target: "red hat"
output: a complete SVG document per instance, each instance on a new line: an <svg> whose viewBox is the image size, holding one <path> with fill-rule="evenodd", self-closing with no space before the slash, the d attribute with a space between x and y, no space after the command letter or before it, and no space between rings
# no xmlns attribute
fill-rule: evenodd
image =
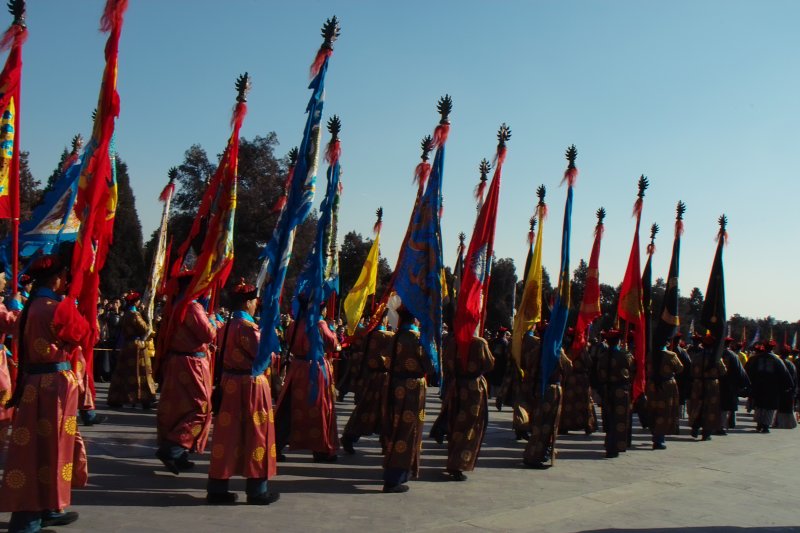
<svg viewBox="0 0 800 533"><path fill-rule="evenodd" d="M23 286L32 283L33 280L30 275L26 274L22 274L19 278L19 284Z"/></svg>
<svg viewBox="0 0 800 533"><path fill-rule="evenodd" d="M233 290L235 295L244 300L251 300L257 298L257 290L255 286L251 284L246 283L245 279L242 277Z"/></svg>
<svg viewBox="0 0 800 533"><path fill-rule="evenodd" d="M575 335L575 330L573 327L569 327L566 332L566 336L570 336L571 337Z"/></svg>
<svg viewBox="0 0 800 533"><path fill-rule="evenodd" d="M771 339L766 342L766 346L767 346L770 348L775 348L777 344L774 340Z"/></svg>
<svg viewBox="0 0 800 533"><path fill-rule="evenodd" d="M37 258L30 264L28 271L31 276L36 279L43 279L57 273L61 270L62 266L60 258L54 254L49 255L44 255Z"/></svg>
<svg viewBox="0 0 800 533"><path fill-rule="evenodd" d="M131 290L124 297L125 301L130 304L132 304L139 300L142 296L139 292Z"/></svg>
<svg viewBox="0 0 800 533"><path fill-rule="evenodd" d="M604 337L607 340L614 340L619 339L622 337L622 333L620 330L616 329L610 329L605 332Z"/></svg>
<svg viewBox="0 0 800 533"><path fill-rule="evenodd" d="M674 336L673 338L679 338L677 339L683 338L683 335L679 330Z"/></svg>
<svg viewBox="0 0 800 533"><path fill-rule="evenodd" d="M691 339L694 340L702 340L703 338L699 333L695 332L693 334L692 332Z"/></svg>
<svg viewBox="0 0 800 533"><path fill-rule="evenodd" d="M724 342L727 343L733 342L735 339L729 336L728 336L724 338Z"/></svg>
<svg viewBox="0 0 800 533"><path fill-rule="evenodd" d="M716 339L716 337L709 332L706 332L702 339L703 342L714 342Z"/></svg>

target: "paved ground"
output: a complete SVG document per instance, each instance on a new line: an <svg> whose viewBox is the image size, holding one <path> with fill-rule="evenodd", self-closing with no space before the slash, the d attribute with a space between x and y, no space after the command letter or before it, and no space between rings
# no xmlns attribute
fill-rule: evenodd
<svg viewBox="0 0 800 533"><path fill-rule="evenodd" d="M110 424L82 429L89 450L90 486L73 492L73 508L82 514L75 525L57 529L65 533L85 531L190 531L195 533L241 529L280 531L449 531L659 531L679 528L700 531L747 529L763 531L800 531L800 512L797 507L800 484L800 431L774 431L769 435L755 434L750 416L740 413L741 429L708 442L696 442L687 435L670 438L667 451L651 451L648 436L638 430L634 438L634 449L614 460L604 459L601 433L590 437L574 434L558 439L559 461L547 472L521 469L522 443L513 441L509 412L493 413L478 468L465 483L446 482L442 474L447 450L426 439L424 446L421 478L411 483L411 492L398 495L381 494L380 452L375 439L363 439L358 456L342 456L337 464L314 464L307 453L289 453L289 462L279 465L279 476L269 483L283 495L279 503L268 507L208 507L204 503L208 453L199 459L197 472L176 477L164 471L153 456L155 415L135 409L104 411ZM435 389L429 391L427 427L438 412L439 404ZM349 400L339 405L341 429L352 406ZM243 479L232 482L233 490L244 490ZM0 528L5 528L9 515L0 513ZM99 389L98 398L105 398L105 388Z"/></svg>

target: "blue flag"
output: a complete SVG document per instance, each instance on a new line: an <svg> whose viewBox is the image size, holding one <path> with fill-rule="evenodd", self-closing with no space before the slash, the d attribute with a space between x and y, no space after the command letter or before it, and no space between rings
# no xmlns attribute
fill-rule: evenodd
<svg viewBox="0 0 800 533"><path fill-rule="evenodd" d="M401 299L403 304L420 323L421 343L437 374L440 372L439 357L442 329L442 282L441 278L443 266L440 221L441 197L445 149L443 143L437 149L426 189L412 216L410 235L404 249L400 251L401 259L396 270L398 274L394 289Z"/></svg>
<svg viewBox="0 0 800 533"><path fill-rule="evenodd" d="M550 377L560 357L563 339L569 317L571 284L569 265L569 256L571 228L571 217L573 198L573 188L570 184L568 188L563 227L561 254L561 263L557 294L551 313L550 319L543 338L541 350L540 377L542 394L544 392Z"/></svg>
<svg viewBox="0 0 800 533"><path fill-rule="evenodd" d="M281 348L276 330L280 322L280 299L291 254L296 229L306 218L311 210L314 197L320 138L320 125L324 101L324 82L329 60L326 56L319 71L308 87L313 91L307 107L307 118L302 141L299 148L299 155L289 190L286 204L281 213L275 229L260 257L262 264L257 284L262 302L260 321L261 336L258 353L252 368L252 376L261 375L271 363L272 353L279 353Z"/></svg>
<svg viewBox="0 0 800 533"><path fill-rule="evenodd" d="M316 234L313 247L298 278L292 307L295 319L305 318L306 334L309 341L309 352L306 358L312 362L309 373L310 385L309 402L315 402L319 392L318 372L322 372L326 384L329 378L324 363L324 344L319 328L321 318L320 307L330 293L330 288L325 279L325 273L328 260L330 229L335 205L338 197L340 168L338 157L328 169L326 194L321 204Z"/></svg>

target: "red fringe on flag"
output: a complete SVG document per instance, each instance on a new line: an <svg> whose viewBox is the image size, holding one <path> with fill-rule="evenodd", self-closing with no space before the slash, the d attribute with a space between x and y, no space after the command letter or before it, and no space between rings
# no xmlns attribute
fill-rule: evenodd
<svg viewBox="0 0 800 533"><path fill-rule="evenodd" d="M20 46L25 43L28 35L27 28L21 26L16 24L12 24L3 35L0 41L0 51L6 51L15 45Z"/></svg>
<svg viewBox="0 0 800 533"><path fill-rule="evenodd" d="M602 237L604 233L604 224L599 224L595 226L595 231L594 233L596 237L598 237L602 238Z"/></svg>
<svg viewBox="0 0 800 533"><path fill-rule="evenodd" d="M111 31L115 27L122 26L123 16L128 4L128 0L108 0L104 9L100 25L100 31L105 32Z"/></svg>
<svg viewBox="0 0 800 533"><path fill-rule="evenodd" d="M275 203L271 209L271 213L280 213L284 208L288 200L287 194L282 194Z"/></svg>
<svg viewBox="0 0 800 533"><path fill-rule="evenodd" d="M486 181L481 181L476 187L474 192L475 198L476 200L480 200L483 198L486 187Z"/></svg>
<svg viewBox="0 0 800 533"><path fill-rule="evenodd" d="M533 245L535 234L533 230L532 230L528 232L527 241L528 245L531 246Z"/></svg>
<svg viewBox="0 0 800 533"><path fill-rule="evenodd" d="M235 106L233 112L231 120L231 128L236 129L240 129L247 111L247 107L245 102L238 102Z"/></svg>
<svg viewBox="0 0 800 533"><path fill-rule="evenodd" d="M647 245L647 253L648 255L652 255L655 253L656 249L655 245L651 243Z"/></svg>
<svg viewBox="0 0 800 533"><path fill-rule="evenodd" d="M310 68L310 77L312 78L316 77L319 73L324 62L332 55L333 51L331 48L321 47L318 51L314 61Z"/></svg>
<svg viewBox="0 0 800 533"><path fill-rule="evenodd" d="M416 166L414 174L414 183L418 185L420 188L424 188L427 180L431 172L431 166L429 162L423 161Z"/></svg>
<svg viewBox="0 0 800 533"><path fill-rule="evenodd" d="M380 232L382 229L382 220L378 220L374 225L373 228L373 232L376 234L380 233Z"/></svg>
<svg viewBox="0 0 800 533"><path fill-rule="evenodd" d="M723 245L727 246L728 242L728 232L726 231L722 231L717 234L717 235L715 239L715 242L719 242L721 237L723 244Z"/></svg>
<svg viewBox="0 0 800 533"><path fill-rule="evenodd" d="M539 213L541 220L545 220L547 218L549 210L546 204L542 204L538 206Z"/></svg>
<svg viewBox="0 0 800 533"><path fill-rule="evenodd" d="M684 224L682 220L677 220L675 226L675 235L678 236L682 236L684 232Z"/></svg>
<svg viewBox="0 0 800 533"><path fill-rule="evenodd" d="M642 212L643 206L643 198L638 198L635 203L633 209L633 215L631 216L640 216Z"/></svg>
<svg viewBox="0 0 800 533"><path fill-rule="evenodd" d="M575 185L579 172L577 167L572 166L567 168L564 173L564 175L561 184L562 184L566 181L569 187L571 187Z"/></svg>
<svg viewBox="0 0 800 533"><path fill-rule="evenodd" d="M341 154L341 143L339 139L334 139L329 143L326 149L325 156L326 161L332 166L336 164Z"/></svg>
<svg viewBox="0 0 800 533"><path fill-rule="evenodd" d="M162 202L166 202L168 198L170 198L174 193L175 187L174 183L170 182L162 191L158 199Z"/></svg>
<svg viewBox="0 0 800 533"><path fill-rule="evenodd" d="M449 134L450 124L439 124L436 128L434 132L433 139L433 147L439 147L445 144Z"/></svg>
<svg viewBox="0 0 800 533"><path fill-rule="evenodd" d="M503 145L498 147L498 149L494 159L494 164L495 168L502 165L505 160L507 152L507 146Z"/></svg>

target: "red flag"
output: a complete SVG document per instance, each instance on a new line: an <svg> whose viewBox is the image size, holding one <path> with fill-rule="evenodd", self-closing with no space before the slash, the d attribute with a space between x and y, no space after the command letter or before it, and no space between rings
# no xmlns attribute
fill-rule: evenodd
<svg viewBox="0 0 800 533"><path fill-rule="evenodd" d="M648 185L648 179L641 175L639 182L639 189L638 198L634 207L634 214L636 221L634 237L628 263L619 296L618 315L633 328L634 342L634 357L636 365L636 373L633 384L633 398L635 402L645 389L645 317L643 305L640 259L639 232L644 193Z"/></svg>
<svg viewBox="0 0 800 533"><path fill-rule="evenodd" d="M194 300L208 294L212 305L213 292L217 292L224 286L233 264L234 254L233 244L239 145L239 132L247 111L246 96L250 89L250 76L246 73L237 79L236 88L238 93L231 123L232 131L218 168L210 180L189 234L179 250L173 264L166 290L167 300L163 314L164 320L158 337L156 354L159 359L163 356L175 328L185 317L189 304ZM190 247L196 239L203 239L188 287L182 295L178 295L177 278Z"/></svg>
<svg viewBox="0 0 800 533"><path fill-rule="evenodd" d="M93 364L93 347L98 337L97 318L97 302L99 287L99 274L104 265L112 237L117 198L116 182L109 150L114 132L115 120L119 113L120 105L119 96L116 89L119 42L127 0L108 0L101 21L101 31L110 32L105 49L106 66L103 75L92 135L85 150L74 210L81 224L73 253L69 294L70 298L64 300L61 305L71 305L77 298L79 311L90 324L90 333L82 345L90 387L94 397Z"/></svg>
<svg viewBox="0 0 800 533"><path fill-rule="evenodd" d="M486 198L481 207L466 256L463 277L458 298L454 323L455 336L458 347L458 351L462 364L466 364L469 345L481 321L490 278L490 263L492 259L502 168L507 151L506 142L510 137L510 129L503 123L498 133L498 143L495 170Z"/></svg>
<svg viewBox="0 0 800 533"><path fill-rule="evenodd" d="M0 75L0 218L13 220L18 224L19 216L19 109L22 63L21 50L27 36L27 29L25 25L25 3L19 0L9 3L10 12L16 17L11 26L7 29L0 42L0 50L10 49L5 65ZM15 250L13 256L18 256Z"/></svg>
<svg viewBox="0 0 800 533"><path fill-rule="evenodd" d="M575 334L572 346L572 356L576 357L583 349L587 343L586 330L597 317L601 316L599 274L599 257L604 227L605 210L601 207L597 211L597 222L595 230L595 236L590 258L583 296L575 328Z"/></svg>

